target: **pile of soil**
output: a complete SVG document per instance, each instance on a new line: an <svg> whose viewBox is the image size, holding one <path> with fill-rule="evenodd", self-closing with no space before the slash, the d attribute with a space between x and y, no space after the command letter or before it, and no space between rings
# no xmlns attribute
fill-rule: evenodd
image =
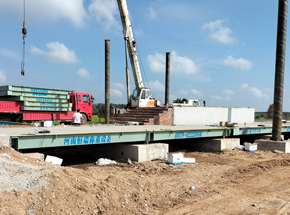
<svg viewBox="0 0 290 215"><path fill-rule="evenodd" d="M251 152L245 152L237 149L233 150L226 150L220 153L185 152L183 156L197 159L195 164L169 165L162 161L122 163L106 166L97 166L92 164L68 166L64 167L51 164L26 156L8 147L0 147L0 214L23 214L30 215L69 214L73 215L86 214L182 214L287 214L290 210L290 203L288 179L290 178L290 154L274 153L265 151ZM195 190L190 190L191 185L195 185ZM2 155L6 153L10 158Z"/></svg>

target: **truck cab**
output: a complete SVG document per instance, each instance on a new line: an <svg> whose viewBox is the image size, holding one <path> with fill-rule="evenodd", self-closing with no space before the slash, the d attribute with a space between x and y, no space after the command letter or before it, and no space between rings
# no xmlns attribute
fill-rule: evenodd
<svg viewBox="0 0 290 215"><path fill-rule="evenodd" d="M131 107L154 107L154 99L156 99L151 97L153 96L150 96L150 90L146 88L142 88L144 89L136 89L134 90L132 95L131 96Z"/></svg>
<svg viewBox="0 0 290 215"><path fill-rule="evenodd" d="M92 119L93 112L92 101L92 97L90 94L86 93L81 93L73 91L71 92L70 93L70 103L72 103L72 111L77 111L77 109L80 109L80 112L83 116L83 121L84 125L87 121L91 121Z"/></svg>

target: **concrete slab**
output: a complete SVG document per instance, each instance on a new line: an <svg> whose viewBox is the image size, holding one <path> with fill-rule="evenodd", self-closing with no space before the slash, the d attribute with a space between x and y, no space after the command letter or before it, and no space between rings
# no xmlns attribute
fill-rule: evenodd
<svg viewBox="0 0 290 215"><path fill-rule="evenodd" d="M5 134L0 134L0 146L5 146L10 147L10 136Z"/></svg>
<svg viewBox="0 0 290 215"><path fill-rule="evenodd" d="M234 149L234 148L239 146L240 144L240 139L238 138L218 138L216 139L196 139L192 144L192 149L194 150L208 152L219 152L223 150L224 149Z"/></svg>
<svg viewBox="0 0 290 215"><path fill-rule="evenodd" d="M162 143L156 143L152 144L109 144L111 145L106 144L102 144L89 146L84 146L86 147L80 146L78 149L90 154L90 155L94 155L97 157L109 158L114 159L128 160L128 158L133 161L142 162L155 160L159 159L163 160L167 160L167 155L169 147L168 144Z"/></svg>
<svg viewBox="0 0 290 215"><path fill-rule="evenodd" d="M258 144L258 150L263 150L272 151L276 150L281 151L285 153L290 153L290 141L281 141L263 140L257 140L253 143Z"/></svg>
<svg viewBox="0 0 290 215"><path fill-rule="evenodd" d="M44 161L44 159L45 155L41 153L24 153L23 155L36 159L41 160L39 161Z"/></svg>

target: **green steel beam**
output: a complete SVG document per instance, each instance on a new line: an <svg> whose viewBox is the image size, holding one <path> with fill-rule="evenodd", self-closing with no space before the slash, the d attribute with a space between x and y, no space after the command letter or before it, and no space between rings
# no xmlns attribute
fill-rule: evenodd
<svg viewBox="0 0 290 215"><path fill-rule="evenodd" d="M66 108L68 107L72 107L72 103L68 103L67 99L65 103L59 103L43 102L36 102L24 101L24 106L40 107L44 107L42 106L49 107L62 107Z"/></svg>
<svg viewBox="0 0 290 215"><path fill-rule="evenodd" d="M71 146L95 144L109 144L113 143L136 142L142 141L143 142L148 142L166 140L176 140L192 138L219 137L230 137L242 135L263 134L270 134L272 131L272 127L266 126L261 127L251 127L229 128L224 127L222 128L191 129L179 130L169 129L138 131L110 132L97 133L79 133L57 134L46 134L24 135L15 135L11 136L11 144L16 150L25 149L39 148L54 147ZM282 133L290 132L290 126L282 126Z"/></svg>
<svg viewBox="0 0 290 215"><path fill-rule="evenodd" d="M16 122L2 121L1 119L0 124L0 126L7 126L22 125L28 125L25 123Z"/></svg>
<svg viewBox="0 0 290 215"><path fill-rule="evenodd" d="M0 91L0 96L26 96L33 97L50 98L68 99L71 97L68 95L52 94L47 93L31 92L23 92L7 91Z"/></svg>
<svg viewBox="0 0 290 215"><path fill-rule="evenodd" d="M45 88L36 88L30 87L18 86L9 85L5 86L1 86L0 88L0 91L10 91L27 92L45 93L54 94L59 94L68 95L69 93L69 91L67 90L51 89Z"/></svg>
<svg viewBox="0 0 290 215"><path fill-rule="evenodd" d="M26 135L12 136L11 142L13 147L17 150L23 149L42 148L52 147L71 146L85 145L94 144L103 144L118 143L129 142L148 141L148 132L144 131L145 132L126 132L104 133L97 133L75 134L68 134L54 135L50 134L40 135L39 134L35 135Z"/></svg>
<svg viewBox="0 0 290 215"><path fill-rule="evenodd" d="M44 107L46 106L41 107L27 106L21 106L21 110L37 111L71 111L72 109L73 108L69 108L55 107Z"/></svg>

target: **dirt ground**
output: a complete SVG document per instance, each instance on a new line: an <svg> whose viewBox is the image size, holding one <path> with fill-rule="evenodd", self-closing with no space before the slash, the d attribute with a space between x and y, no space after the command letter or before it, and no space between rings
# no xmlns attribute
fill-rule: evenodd
<svg viewBox="0 0 290 215"><path fill-rule="evenodd" d="M246 152L238 149L228 150L218 153L187 152L183 156L197 159L195 164L168 165L163 161L156 161L140 163L117 163L117 165L103 166L97 166L93 164L87 164L62 167L30 158L8 147L0 147L0 163L1 161L0 178L0 214L11 215L36 215L65 214L69 215L122 214L163 214L167 215L212 214L290 214L290 188L289 184L290 174L290 154L267 152L268 151ZM190 190L191 185L195 185L195 190ZM10 158L3 156L5 152Z"/></svg>

